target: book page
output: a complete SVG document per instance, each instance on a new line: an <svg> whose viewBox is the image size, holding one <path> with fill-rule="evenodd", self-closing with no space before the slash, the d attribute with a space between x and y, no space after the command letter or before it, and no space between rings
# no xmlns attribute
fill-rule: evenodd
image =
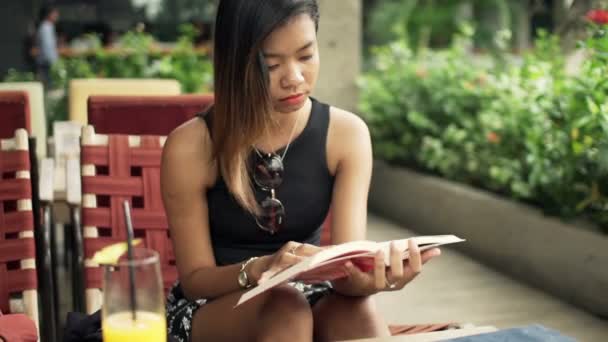
<svg viewBox="0 0 608 342"><path fill-rule="evenodd" d="M420 251L422 252L429 249L443 245L456 243L466 241L454 235L436 235L434 236L424 236L412 237L418 246ZM404 251L403 254L403 260L409 258L408 247L408 243L409 239L401 239L397 240L387 241L378 243L381 247L384 254L384 258L386 266L390 266L390 245L392 241L396 244L397 249Z"/></svg>
<svg viewBox="0 0 608 342"><path fill-rule="evenodd" d="M403 259L409 258L408 248L408 239L403 239L383 242L365 241L355 241L333 246L305 259L275 275L261 284L244 293L240 298L235 307L264 292L276 286L301 277L304 282L311 283L337 279L347 275L342 270L343 265L347 260L356 259L362 268L369 264L373 269L374 254L381 249L385 256L385 265L390 266L390 242L395 242L397 248L403 251ZM441 245L466 241L453 235L432 236L412 237L419 246L421 251L433 248Z"/></svg>
<svg viewBox="0 0 608 342"><path fill-rule="evenodd" d="M368 252L360 252L344 253L337 257L315 264L311 270L305 271L294 279L308 283L313 283L338 279L347 275L343 267L346 261L352 261L358 268L364 272L368 272L374 269L375 255L378 249L382 249L385 254L385 266L390 267L390 243L394 242L397 248L404 251L402 256L403 260L409 259L408 243L408 239L390 241L383 243L374 243L372 251ZM459 242L463 240L454 236L446 235L448 236L437 236L430 240L426 237L422 237L417 240L419 248L421 252L437 247L443 244Z"/></svg>

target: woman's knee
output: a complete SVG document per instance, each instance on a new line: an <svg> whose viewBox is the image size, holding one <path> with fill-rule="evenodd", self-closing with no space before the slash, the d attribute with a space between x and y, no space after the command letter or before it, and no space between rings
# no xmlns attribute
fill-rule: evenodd
<svg viewBox="0 0 608 342"><path fill-rule="evenodd" d="M312 320L312 312L309 304L304 295L292 287L286 285L273 289L268 292L260 309L261 310L260 314L265 316L265 317L278 316L285 320L297 319Z"/></svg>
<svg viewBox="0 0 608 342"><path fill-rule="evenodd" d="M309 304L305 297L298 291L290 286L284 286L269 291L266 295L264 302L260 309L259 316L260 322L258 334L259 339L264 340L268 340L277 339L281 336L300 336L305 340L312 336L313 322L313 315Z"/></svg>
<svg viewBox="0 0 608 342"><path fill-rule="evenodd" d="M327 297L324 301L320 302L316 310L322 311L330 315L336 313L348 312L350 317L356 317L364 319L374 319L377 315L376 303L372 297L350 297L338 295L332 295L331 297Z"/></svg>
<svg viewBox="0 0 608 342"><path fill-rule="evenodd" d="M348 297L337 295L333 295L318 303L314 310L315 326L315 333L318 340L322 341L339 339L362 338L384 336L388 335L388 330L386 325L378 313L374 299L371 297Z"/></svg>
<svg viewBox="0 0 608 342"><path fill-rule="evenodd" d="M373 320L378 316L376 303L372 296L366 297L352 298L347 306L349 310L352 310L355 314L359 315L362 319L368 319Z"/></svg>

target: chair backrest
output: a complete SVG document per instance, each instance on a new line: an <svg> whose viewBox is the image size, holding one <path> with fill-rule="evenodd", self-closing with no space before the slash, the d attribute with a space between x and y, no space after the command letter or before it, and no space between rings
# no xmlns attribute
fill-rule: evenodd
<svg viewBox="0 0 608 342"><path fill-rule="evenodd" d="M0 139L8 139L12 138L16 130L21 128L25 129L27 133L31 133L30 118L29 99L27 93L23 91L0 91Z"/></svg>
<svg viewBox="0 0 608 342"><path fill-rule="evenodd" d="M45 157L47 154L46 148L47 134L47 128L45 110L43 85L39 82L0 82L0 91L23 91L28 94L30 109L32 135L36 137L37 143L36 154L39 159Z"/></svg>
<svg viewBox="0 0 608 342"><path fill-rule="evenodd" d="M173 95L177 95L181 93L181 87L178 81L167 79L71 79L69 87L69 119L87 125L87 101L89 96L94 95L155 95L160 96Z"/></svg>
<svg viewBox="0 0 608 342"><path fill-rule="evenodd" d="M69 159L80 159L80 139L82 128L81 123L70 121L55 121L53 124L53 144L49 146L49 152L54 159L54 174L53 187L55 199L62 200L66 200L67 183L66 164Z"/></svg>
<svg viewBox="0 0 608 342"><path fill-rule="evenodd" d="M19 129L14 132L14 139L0 140L0 287L0 310L4 313L24 313L38 323L38 307L37 290L38 286L36 268L36 246L34 236L34 215L32 209L32 194L30 158L28 143L28 135L25 129Z"/></svg>
<svg viewBox="0 0 608 342"><path fill-rule="evenodd" d="M85 263L85 284L87 312L92 312L101 307L102 270L90 260L95 252L110 244L121 241L126 241L126 228L123 218L122 201L127 200L131 203L134 237L143 239L145 246L159 252L165 290L168 290L177 278L174 256L160 191L160 167L162 148L165 140L164 136L108 135L96 134L92 126L83 127L81 150L82 180L82 219Z"/></svg>
<svg viewBox="0 0 608 342"><path fill-rule="evenodd" d="M175 128L209 107L213 101L213 95L209 94L195 95L153 96L90 96L88 102L88 124L94 126L97 133L104 134L167 135Z"/></svg>

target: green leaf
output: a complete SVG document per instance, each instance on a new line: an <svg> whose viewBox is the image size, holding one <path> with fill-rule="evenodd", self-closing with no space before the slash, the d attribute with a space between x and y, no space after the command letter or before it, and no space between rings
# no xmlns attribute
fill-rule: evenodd
<svg viewBox="0 0 608 342"><path fill-rule="evenodd" d="M600 111L600 109L598 105L589 97L586 98L587 106L587 107L591 113L595 115L599 113Z"/></svg>

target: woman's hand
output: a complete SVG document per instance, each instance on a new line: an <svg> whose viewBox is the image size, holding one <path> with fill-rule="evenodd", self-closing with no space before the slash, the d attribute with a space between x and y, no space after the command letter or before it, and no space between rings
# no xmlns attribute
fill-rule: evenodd
<svg viewBox="0 0 608 342"><path fill-rule="evenodd" d="M405 262L402 258L402 252L397 249L394 243L391 243L390 260L390 267L386 267L384 259L384 254L380 251L375 255L374 270L370 272L363 272L349 261L345 264L345 268L348 274L346 278L339 279L332 282L335 290L340 294L354 296L368 296L383 291L395 291L400 290L420 273L422 269L422 265L432 258L441 255L439 248L434 248L421 253L416 243L410 239L408 248L409 252L409 257Z"/></svg>
<svg viewBox="0 0 608 342"><path fill-rule="evenodd" d="M290 241L283 246L283 247L273 254L261 257L252 262L249 266L247 272L249 276L253 279L255 284L261 283L285 269L286 269L307 257L315 254L322 250L322 247Z"/></svg>

